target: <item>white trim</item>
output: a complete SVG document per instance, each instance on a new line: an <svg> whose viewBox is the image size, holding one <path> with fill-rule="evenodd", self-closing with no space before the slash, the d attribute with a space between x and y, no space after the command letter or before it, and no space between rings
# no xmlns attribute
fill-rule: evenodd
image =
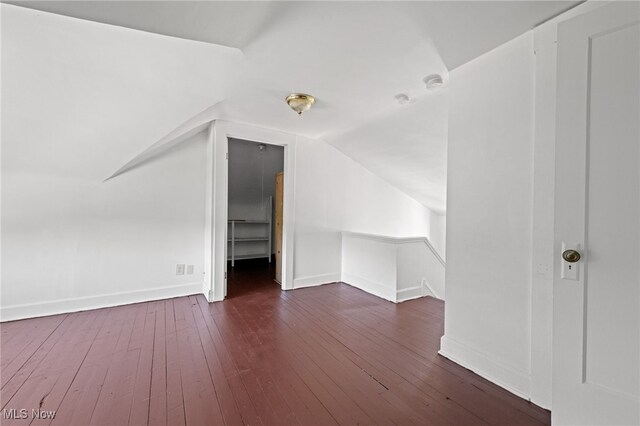
<svg viewBox="0 0 640 426"><path fill-rule="evenodd" d="M211 222L209 240L211 244L211 257L205 257L205 270L210 270L207 294L212 296L208 298L210 302L223 300L226 294L227 242L227 206L228 202L227 195L227 164L228 142L224 124L219 121L214 121L209 142L211 146L210 151L212 155L207 158L208 166L212 171L211 192L207 194L207 204L211 203L211 216L205 219Z"/></svg>
<svg viewBox="0 0 640 426"><path fill-rule="evenodd" d="M213 286L212 287L213 275L213 266L214 260L213 255L214 251L213 242L214 228L215 224L214 219L214 214L213 165L215 137L215 122L211 122L209 127L206 150L205 197L204 258L204 271L203 288L202 292L210 303L214 301Z"/></svg>
<svg viewBox="0 0 640 426"><path fill-rule="evenodd" d="M425 288L430 294L432 296L437 299L444 301L444 298L440 297L433 289L427 280L425 279L423 282L423 284Z"/></svg>
<svg viewBox="0 0 640 426"><path fill-rule="evenodd" d="M398 244L416 242L420 242L426 238L422 236L408 237L396 237L376 234L362 233L353 232L347 231L342 231L342 234L349 236L358 238L385 242L394 244Z"/></svg>
<svg viewBox="0 0 640 426"><path fill-rule="evenodd" d="M530 395L531 379L530 374L495 360L495 357L491 355L465 345L444 335L441 339L441 347L439 354L468 369L514 394L530 401Z"/></svg>
<svg viewBox="0 0 640 426"><path fill-rule="evenodd" d="M396 302L398 303L414 299L420 298L425 296L422 286L416 286L409 288L404 289L396 291Z"/></svg>
<svg viewBox="0 0 640 426"><path fill-rule="evenodd" d="M444 259L441 257L437 251L426 237L423 237L423 238L422 242L425 243L430 250L434 255L439 262L443 267L446 267L446 263Z"/></svg>
<svg viewBox="0 0 640 426"><path fill-rule="evenodd" d="M133 291L56 300L54 301L8 306L0 308L0 322L75 312L151 301L197 294L201 294L202 286L201 281L184 284Z"/></svg>
<svg viewBox="0 0 640 426"><path fill-rule="evenodd" d="M226 294L227 242L228 196L227 192L228 170L228 138L234 138L252 141L284 147L284 212L282 258L282 290L294 289L293 276L293 265L294 243L293 232L295 220L294 198L295 188L295 149L297 137L291 134L263 128L220 120L216 120L211 127L207 160L207 208L212 207L206 218L209 224L205 231L205 248L207 252L205 258L205 271L211 271L205 278L206 293L210 302L223 300Z"/></svg>
<svg viewBox="0 0 640 426"><path fill-rule="evenodd" d="M350 232L351 231L342 231L342 234L347 236L364 239L394 244L401 244L418 242L422 242L426 244L428 248L432 251L438 261L445 267L446 263L432 245L427 237L422 236L408 237L396 237L374 234Z"/></svg>
<svg viewBox="0 0 640 426"><path fill-rule="evenodd" d="M342 276L342 282L356 288L384 299L396 303L395 299L396 295L394 290L395 284L389 285L385 285L381 283L374 282L365 278L353 274L343 273Z"/></svg>
<svg viewBox="0 0 640 426"><path fill-rule="evenodd" d="M329 274L324 274L312 276L298 278L294 279L293 286L294 289L316 286L333 283L340 282L341 278L341 273L327 273Z"/></svg>

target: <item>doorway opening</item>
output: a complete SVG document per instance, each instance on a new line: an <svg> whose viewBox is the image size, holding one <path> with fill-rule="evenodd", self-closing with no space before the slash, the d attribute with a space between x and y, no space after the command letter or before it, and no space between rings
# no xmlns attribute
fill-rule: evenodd
<svg viewBox="0 0 640 426"><path fill-rule="evenodd" d="M282 274L282 248L284 147L281 146L228 137L227 238L227 298L233 298L270 287L277 291L281 288Z"/></svg>

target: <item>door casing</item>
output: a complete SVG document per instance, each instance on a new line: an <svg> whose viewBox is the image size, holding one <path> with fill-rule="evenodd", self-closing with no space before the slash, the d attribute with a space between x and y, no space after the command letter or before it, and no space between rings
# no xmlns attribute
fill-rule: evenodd
<svg viewBox="0 0 640 426"><path fill-rule="evenodd" d="M296 136L291 134L268 129L220 120L216 120L210 125L207 150L207 165L205 247L205 262L203 291L209 302L224 300L226 294L228 211L228 139L233 138L284 147L284 177L282 263L282 290L293 290L293 271L294 241L293 234L295 219L294 201L295 181L295 160Z"/></svg>

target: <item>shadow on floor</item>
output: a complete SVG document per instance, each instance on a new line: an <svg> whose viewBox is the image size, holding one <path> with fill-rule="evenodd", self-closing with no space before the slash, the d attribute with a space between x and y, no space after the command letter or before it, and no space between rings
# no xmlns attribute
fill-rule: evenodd
<svg viewBox="0 0 640 426"><path fill-rule="evenodd" d="M237 260L233 269L228 261L227 270L227 299L234 298L263 291L269 288L279 291L281 289L280 285L274 280L275 276L275 263L273 259L270 264L266 258L261 259L255 259Z"/></svg>

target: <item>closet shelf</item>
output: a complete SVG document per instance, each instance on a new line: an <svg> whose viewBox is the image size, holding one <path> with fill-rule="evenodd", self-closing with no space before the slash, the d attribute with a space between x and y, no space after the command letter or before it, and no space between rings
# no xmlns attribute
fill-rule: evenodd
<svg viewBox="0 0 640 426"><path fill-rule="evenodd" d="M267 258L271 262L272 243L271 239L272 231L272 214L273 202L272 197L268 197L265 208L266 214L266 220L250 220L234 219L228 220L228 230L230 249L228 258L231 262L231 266L234 267L236 259L242 259ZM267 242L264 246L264 251L250 254L242 253L236 253L236 245L248 242ZM245 246L246 252L252 245ZM236 236L236 231L242 236Z"/></svg>
<svg viewBox="0 0 640 426"><path fill-rule="evenodd" d="M239 260L254 259L262 258L266 257L262 254L247 254L245 255L237 255L235 256L235 260Z"/></svg>
<svg viewBox="0 0 640 426"><path fill-rule="evenodd" d="M233 220L228 220L228 223L236 222L234 223L238 224L268 224L271 222L267 220L245 220L231 219Z"/></svg>

